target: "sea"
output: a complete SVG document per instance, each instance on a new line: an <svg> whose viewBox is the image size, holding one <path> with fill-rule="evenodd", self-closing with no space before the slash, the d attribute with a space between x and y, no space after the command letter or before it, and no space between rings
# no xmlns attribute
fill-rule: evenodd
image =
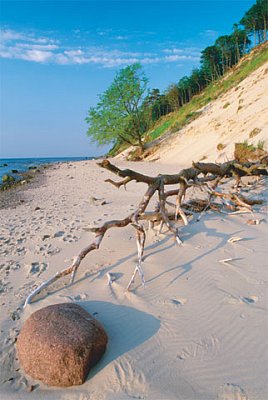
<svg viewBox="0 0 268 400"><path fill-rule="evenodd" d="M6 159L0 158L0 185L2 182L2 176L6 174L14 176L15 179L19 179L19 174L15 173L12 173L12 170L16 170L20 173L21 172L27 172L30 167L39 167L37 166L64 162L71 162L94 159L94 157L58 157L54 158L10 158Z"/></svg>

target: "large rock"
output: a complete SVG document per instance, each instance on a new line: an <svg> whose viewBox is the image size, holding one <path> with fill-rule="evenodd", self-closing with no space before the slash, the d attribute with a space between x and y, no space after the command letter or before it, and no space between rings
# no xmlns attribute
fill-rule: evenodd
<svg viewBox="0 0 268 400"><path fill-rule="evenodd" d="M17 349L19 360L25 372L34 378L38 379L51 386L63 386L80 385L84 382L91 367L95 365L101 357L105 351L108 338L101 324L97 321L87 312L77 304L67 303L62 303L46 307L33 313L25 323L18 337L17 344Z"/></svg>
<svg viewBox="0 0 268 400"><path fill-rule="evenodd" d="M4 174L2 177L2 182L5 183L10 183L15 181L15 179L12 175Z"/></svg>

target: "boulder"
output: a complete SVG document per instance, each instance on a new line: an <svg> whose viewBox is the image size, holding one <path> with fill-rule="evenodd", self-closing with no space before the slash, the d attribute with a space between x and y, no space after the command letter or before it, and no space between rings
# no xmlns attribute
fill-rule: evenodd
<svg viewBox="0 0 268 400"><path fill-rule="evenodd" d="M35 312L29 317L22 328L17 340L17 351L19 360L24 371L32 377L40 380L50 386L66 386L79 385L85 382L87 376L89 371L99 360L105 351L108 339L106 334L101 324L79 305L70 303L63 303L46 307Z"/></svg>
<svg viewBox="0 0 268 400"><path fill-rule="evenodd" d="M15 181L15 179L12 175L4 174L2 177L2 182L5 183L10 183Z"/></svg>

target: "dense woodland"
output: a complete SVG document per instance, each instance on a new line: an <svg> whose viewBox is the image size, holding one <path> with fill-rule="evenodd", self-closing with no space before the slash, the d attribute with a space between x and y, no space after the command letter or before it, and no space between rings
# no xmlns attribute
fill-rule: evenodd
<svg viewBox="0 0 268 400"><path fill-rule="evenodd" d="M242 56L250 52L252 48L267 40L268 6L267 0L257 0L255 4L247 11L241 20L233 25L233 30L231 34L218 37L213 45L206 48L201 52L200 68L195 68L189 76L184 76L176 83L171 84L162 94L158 88L148 90L147 86L148 82L139 63L127 67L118 72L110 88L101 96L97 106L90 109L86 120L89 124L88 135L99 144L112 143L117 145L124 142L133 145L139 145L143 150L143 142L142 138L145 132L152 128L159 118L177 110L192 99L192 97L199 94L212 82L219 79L239 62Z"/></svg>

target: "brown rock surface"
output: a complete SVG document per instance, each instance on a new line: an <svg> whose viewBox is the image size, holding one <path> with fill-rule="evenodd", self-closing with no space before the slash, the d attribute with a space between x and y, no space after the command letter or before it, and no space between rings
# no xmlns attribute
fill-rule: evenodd
<svg viewBox="0 0 268 400"><path fill-rule="evenodd" d="M35 312L27 319L19 335L17 342L17 349L19 360L25 372L34 378L38 379L51 386L69 386L83 384L91 367L95 365L105 351L108 339L106 334L100 323L93 318L90 314L77 304L67 303L62 303L46 307Z"/></svg>

